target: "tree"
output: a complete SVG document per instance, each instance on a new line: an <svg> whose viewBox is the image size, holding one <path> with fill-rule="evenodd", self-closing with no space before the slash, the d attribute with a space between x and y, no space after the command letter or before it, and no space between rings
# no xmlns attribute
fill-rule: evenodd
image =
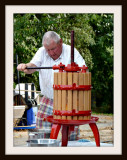
<svg viewBox="0 0 127 160"><path fill-rule="evenodd" d="M92 55L94 66L92 70L92 78L93 86L95 89L96 94L97 98L97 106L104 106L104 107L108 106L108 112L113 112L113 14L90 14L90 23L93 28L93 29L95 32L95 43L94 45L90 47L90 50Z"/></svg>
<svg viewBox="0 0 127 160"><path fill-rule="evenodd" d="M14 63L17 52L19 59L19 63L28 63L32 58L36 52L42 45L42 38L45 32L49 31L49 30L57 32L62 38L64 43L69 44L71 43L71 31L74 30L75 34L74 44L77 49L81 54L85 60L86 63L89 69L92 73L92 82L93 90L96 94L97 107L105 106L109 106L109 112L112 112L113 104L113 14L69 14L71 13L64 14L58 13L60 14L14 14ZM20 72L20 81L24 83L34 83L38 91L39 87L38 76L38 71L31 75L26 75L22 72ZM17 78L16 65L14 65L14 86L17 82Z"/></svg>
<svg viewBox="0 0 127 160"><path fill-rule="evenodd" d="M90 52L88 48L86 47L93 43L94 43L94 39L92 38L94 33L91 26L89 25L88 20L88 15L80 14L15 14L14 17L14 62L17 53L19 58L19 63L28 63L34 55L38 49L38 48L42 46L42 37L45 32L49 30L51 30L55 31L60 35L63 40L64 43L69 44L70 44L71 40L70 37L71 30L75 30L75 46L79 51L82 55L86 62L88 66L92 67L92 61ZM38 79L38 72L33 73L35 74L29 75L25 75L24 73L20 72L21 82L25 82L29 83L31 82L35 83L37 89L39 88ZM14 84L18 83L17 82L17 79L16 64L14 67Z"/></svg>

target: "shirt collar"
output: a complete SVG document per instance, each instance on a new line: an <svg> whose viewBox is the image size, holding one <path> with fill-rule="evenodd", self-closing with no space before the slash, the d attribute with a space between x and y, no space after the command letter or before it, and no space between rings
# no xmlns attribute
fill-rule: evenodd
<svg viewBox="0 0 127 160"><path fill-rule="evenodd" d="M47 51L46 50L45 48L45 54L47 58L49 56Z"/></svg>

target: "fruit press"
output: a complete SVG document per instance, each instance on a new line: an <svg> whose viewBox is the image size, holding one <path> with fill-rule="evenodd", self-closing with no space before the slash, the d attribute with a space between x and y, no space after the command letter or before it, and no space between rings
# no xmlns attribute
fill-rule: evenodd
<svg viewBox="0 0 127 160"><path fill-rule="evenodd" d="M88 69L89 68L84 65L80 68L74 61L74 31L72 31L71 34L71 63L66 66L65 65L61 63L57 66L57 65L52 66L54 67L37 67L36 69L55 69L59 70L59 72L55 72L54 75L54 82L53 86L54 92L53 113L53 116L48 116L43 120L45 120L52 123L52 127L50 137L52 139L57 139L61 126L62 128L62 141L61 146L67 146L68 142L68 137L69 131L73 131L75 126L83 125L88 123L93 133L95 138L96 146L100 147L100 138L98 129L96 123L97 122L99 118L91 116L91 87L92 89L91 82L91 71L90 73ZM33 67L29 67L26 69L34 69Z"/></svg>

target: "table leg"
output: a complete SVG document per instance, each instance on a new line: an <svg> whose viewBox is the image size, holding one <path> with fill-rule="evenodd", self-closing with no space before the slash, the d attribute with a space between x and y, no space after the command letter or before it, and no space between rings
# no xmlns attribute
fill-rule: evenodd
<svg viewBox="0 0 127 160"><path fill-rule="evenodd" d="M53 124L52 127L50 137L50 139L57 139L58 134L61 127L61 125L57 124Z"/></svg>
<svg viewBox="0 0 127 160"><path fill-rule="evenodd" d="M68 142L68 138L69 126L63 125L62 128L62 146L67 146Z"/></svg>
<svg viewBox="0 0 127 160"><path fill-rule="evenodd" d="M89 123L90 126L93 132L95 139L97 148L98 147L100 147L100 138L98 129L96 123Z"/></svg>

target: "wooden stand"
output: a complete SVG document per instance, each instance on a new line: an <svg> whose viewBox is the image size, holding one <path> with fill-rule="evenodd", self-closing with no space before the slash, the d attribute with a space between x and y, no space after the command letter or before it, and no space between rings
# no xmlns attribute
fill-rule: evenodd
<svg viewBox="0 0 127 160"><path fill-rule="evenodd" d="M74 63L70 64L72 65L68 65L68 67L63 69L64 65L60 64L59 67L59 73L55 72L54 75L54 86L53 84L54 92L54 97L53 112L53 116L48 116L46 119L47 121L53 123L50 138L53 139L57 139L58 134L61 127L62 127L62 146L67 146L69 130L70 130L74 129L74 125L75 126L86 124L89 124L93 132L95 138L96 144L96 146L100 146L100 139L98 129L96 125L96 121L99 119L96 117L91 117L91 73L89 72L85 72L87 67L83 66L84 67L80 68Z"/></svg>
<svg viewBox="0 0 127 160"><path fill-rule="evenodd" d="M98 147L100 147L100 138L99 133L96 123L96 121L100 118L96 117L91 117L91 119L89 120L63 120L53 119L53 116L49 116L45 119L47 119L47 121L53 123L50 136L50 139L57 139L59 131L60 131L61 125L62 127L62 142L61 146L67 146L68 142L68 136L69 130L72 126L76 126L85 124L89 124L90 127L94 135L97 148Z"/></svg>

